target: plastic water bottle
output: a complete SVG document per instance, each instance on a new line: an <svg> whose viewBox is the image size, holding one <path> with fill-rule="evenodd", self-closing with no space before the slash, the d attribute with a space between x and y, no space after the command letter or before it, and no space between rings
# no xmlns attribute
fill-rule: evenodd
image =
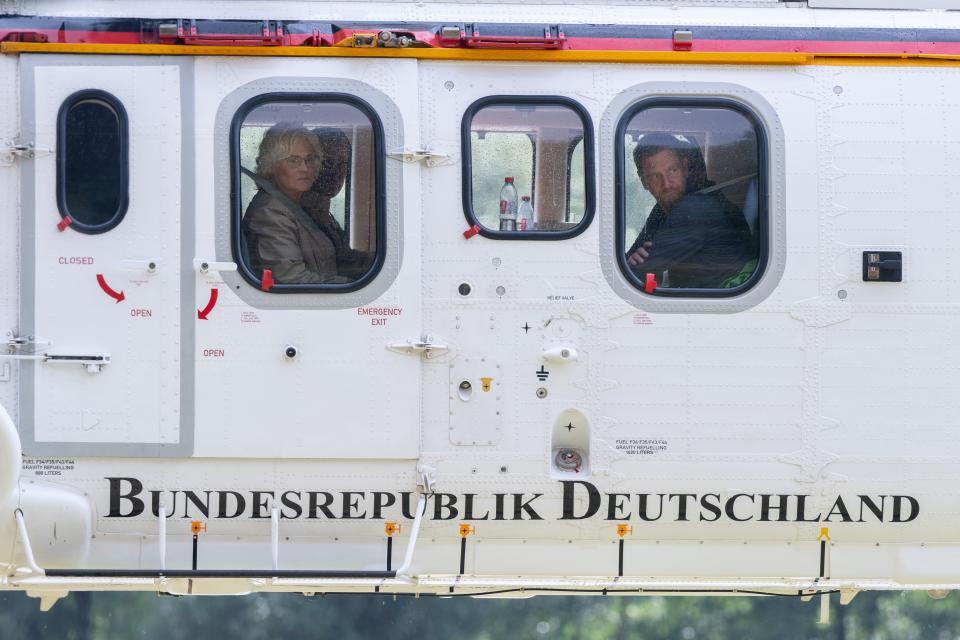
<svg viewBox="0 0 960 640"><path fill-rule="evenodd" d="M517 231L518 190L514 186L514 177L506 177L500 192L500 209L499 218L501 231Z"/></svg>
<svg viewBox="0 0 960 640"><path fill-rule="evenodd" d="M534 214L533 207L530 201L530 196L523 195L518 209L518 219L519 229L522 231L529 230L533 230L534 224Z"/></svg>

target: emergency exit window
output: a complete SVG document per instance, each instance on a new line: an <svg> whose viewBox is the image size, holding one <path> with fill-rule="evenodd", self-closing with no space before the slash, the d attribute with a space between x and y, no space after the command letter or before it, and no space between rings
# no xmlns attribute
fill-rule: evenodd
<svg viewBox="0 0 960 640"><path fill-rule="evenodd" d="M618 128L618 198L617 251L622 272L634 286L649 295L683 297L730 297L744 292L759 280L768 258L767 217L766 133L757 116L745 106L731 100L708 98L673 99L657 98L645 100L628 109Z"/></svg>
<svg viewBox="0 0 960 640"><path fill-rule="evenodd" d="M117 226L127 211L129 195L128 186L128 125L126 113L120 101L108 92L91 89L77 92L66 99L59 110L57 137L57 201L62 223L79 232L91 234L103 233Z"/></svg>
<svg viewBox="0 0 960 640"><path fill-rule="evenodd" d="M253 285L269 293L352 291L371 281L384 258L383 137L379 120L366 104L338 94L275 94L261 96L244 105L234 119L235 168L233 246L241 274Z"/></svg>
<svg viewBox="0 0 960 640"><path fill-rule="evenodd" d="M575 101L560 97L526 96L495 96L479 100L468 108L462 123L463 167L463 203L465 215L470 225L477 225L482 235L495 238L540 240L572 237L585 229L593 215L593 145L592 124L586 111Z"/></svg>

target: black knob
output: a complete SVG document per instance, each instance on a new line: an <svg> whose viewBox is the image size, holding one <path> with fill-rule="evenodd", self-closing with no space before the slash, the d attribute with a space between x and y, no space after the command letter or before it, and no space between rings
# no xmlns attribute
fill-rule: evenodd
<svg viewBox="0 0 960 640"><path fill-rule="evenodd" d="M289 359L293 359L297 356L298 352L297 348L291 345L290 345L285 348L285 356Z"/></svg>

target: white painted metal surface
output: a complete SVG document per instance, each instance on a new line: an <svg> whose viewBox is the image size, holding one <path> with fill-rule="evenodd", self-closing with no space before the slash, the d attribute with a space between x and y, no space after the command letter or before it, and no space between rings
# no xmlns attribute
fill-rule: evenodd
<svg viewBox="0 0 960 640"><path fill-rule="evenodd" d="M30 185L34 205L0 201L0 319L16 334L26 305L53 351L111 354L102 372L15 361L0 385L0 447L0 511L0 586L56 595L73 589L137 589L184 593L243 593L256 590L424 592L561 589L639 593L652 589L785 592L960 587L957 482L960 448L956 431L960 315L953 261L960 234L954 204L960 196L960 72L956 67L651 65L213 57L180 60L0 56L0 102L35 97L36 144L54 148L56 112L64 98L80 88L105 88L125 101L131 125L131 206L123 225L103 237L57 231L54 156L0 166L0 186ZM376 300L358 309L262 308L249 304L226 279L236 266L217 254L217 112L228 96L250 83L349 81L362 83L398 109L399 149L429 149L447 158L435 164L399 161L402 257L396 277ZM783 130L783 146L770 160L783 177L784 242L771 247L785 264L783 277L760 303L736 313L668 313L635 306L611 289L602 267L615 259L601 232L614 218L612 139L602 127L619 95L658 83L698 95L722 84L739 86L770 104ZM460 123L469 104L493 94L563 95L582 103L597 130L597 217L582 235L558 242L502 241L462 235ZM697 17L700 23L958 27L956 15L744 8L651 8L650 23ZM397 576L237 577L209 582L178 577L20 575L15 568L30 566L26 535L42 568L189 570L192 550L191 519L207 522L198 542L200 569L384 571L386 520L402 523L393 548ZM493 5L329 3L330 15L416 20L440 10L480 20L504 9ZM627 22L635 7L514 6L513 20ZM902 250L905 280L897 285L862 282L860 257L865 250ZM250 13L252 5L209 2L197 6L197 16ZM566 447L585 453L585 464L574 472L557 467L556 454ZM120 306L97 287L99 273L130 301ZM0 139L15 138L16 109L0 117ZM373 324L362 308L401 309L384 324ZM202 309L217 288L217 310L201 321L189 304ZM81 11L57 2L36 4L47 15ZM15 272L35 273L35 289L18 289ZM277 2L292 17L317 6ZM460 522L469 524L462 577ZM54 522L73 536L50 544ZM169 2L141 9L171 16ZM69 264L69 256L90 256L93 264ZM615 526L626 521L633 531L621 539ZM29 371L28 395L14 386ZM27 456L15 474L22 439ZM28 246L16 246L18 224ZM24 508L19 533L14 507Z"/></svg>

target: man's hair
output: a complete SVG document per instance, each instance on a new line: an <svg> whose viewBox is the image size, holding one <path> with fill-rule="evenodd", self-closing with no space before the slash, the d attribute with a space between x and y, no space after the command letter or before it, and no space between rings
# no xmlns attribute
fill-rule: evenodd
<svg viewBox="0 0 960 640"><path fill-rule="evenodd" d="M685 152L689 150L689 145L679 139L674 135L663 132L652 132L643 135L633 150L633 158L638 172L642 172L644 162L650 157L664 150L671 150L675 152L678 158L683 159L687 157Z"/></svg>
<svg viewBox="0 0 960 640"><path fill-rule="evenodd" d="M341 189L349 173L352 154L352 146L349 138L343 130L333 127L323 127L313 130L319 141L320 146L323 152L323 158L317 178L310 191L322 196L333 198Z"/></svg>
<svg viewBox="0 0 960 640"><path fill-rule="evenodd" d="M276 172L277 164L284 158L289 156L295 140L303 139L310 145L314 154L322 157L322 151L317 135L296 123L282 122L271 127L264 135L260 144L258 156L256 160L256 173L265 178L272 181Z"/></svg>
<svg viewBox="0 0 960 640"><path fill-rule="evenodd" d="M321 127L323 128L314 129L312 133L316 134L322 147L325 149L332 147L338 147L350 150L352 146L348 137L342 129L331 127Z"/></svg>

